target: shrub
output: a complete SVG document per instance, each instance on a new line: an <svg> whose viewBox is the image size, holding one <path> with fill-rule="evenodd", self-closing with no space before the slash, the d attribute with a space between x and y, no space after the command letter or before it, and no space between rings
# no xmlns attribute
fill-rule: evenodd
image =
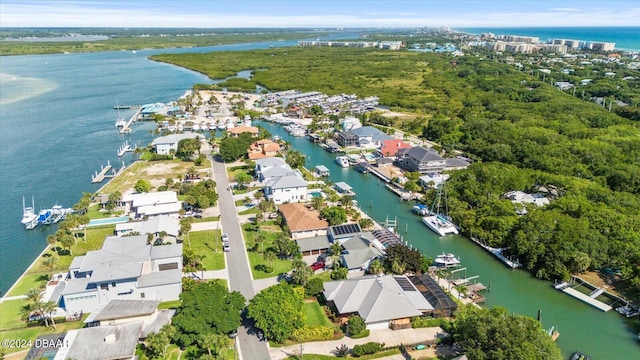
<svg viewBox="0 0 640 360"><path fill-rule="evenodd" d="M333 339L334 333L334 328L327 326L320 326L308 327L306 326L299 329L295 329L290 337L292 340L304 342L329 340Z"/></svg>
<svg viewBox="0 0 640 360"><path fill-rule="evenodd" d="M439 327L445 328L449 325L450 321L445 318L434 318L427 316L423 316L421 317L412 317L411 322L412 328Z"/></svg>
<svg viewBox="0 0 640 360"><path fill-rule="evenodd" d="M355 345L353 349L353 355L358 357L361 356L366 355L373 354L383 349L384 347L384 343L370 342L360 345Z"/></svg>
<svg viewBox="0 0 640 360"><path fill-rule="evenodd" d="M323 283L321 279L319 278L310 278L305 285L305 295L308 297L315 296L322 292L323 290Z"/></svg>
<svg viewBox="0 0 640 360"><path fill-rule="evenodd" d="M366 325L364 321L360 316L356 315L349 317L348 324L349 334L352 336L356 336L363 332L366 328Z"/></svg>
<svg viewBox="0 0 640 360"><path fill-rule="evenodd" d="M343 344L339 345L341 346L336 347L336 349L332 352L334 353L336 357L345 357L347 356L349 352L349 348L347 345Z"/></svg>
<svg viewBox="0 0 640 360"><path fill-rule="evenodd" d="M368 337L370 335L370 331L369 329L365 329L365 330L361 332L357 335L351 335L351 338L354 339L359 339Z"/></svg>

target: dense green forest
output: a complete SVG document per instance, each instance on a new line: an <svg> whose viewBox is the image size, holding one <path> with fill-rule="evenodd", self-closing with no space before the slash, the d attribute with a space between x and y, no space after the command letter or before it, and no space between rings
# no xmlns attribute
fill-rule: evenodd
<svg viewBox="0 0 640 360"><path fill-rule="evenodd" d="M630 296L640 296L640 124L577 96L560 91L531 72L475 54L456 58L443 54L336 48L289 48L254 51L153 56L154 60L167 62L199 71L213 78L232 76L239 70L258 69L250 81L252 86L259 84L271 90L298 89L304 91L321 91L329 94L354 93L360 96L377 95L383 105L417 114L416 120L396 120L394 125L440 143L444 151L451 155L460 150L476 161L468 170L454 172L447 185L450 213L466 234L480 238L492 246L507 247L538 277L548 279L566 279L570 273L606 267L620 270ZM544 208L529 208L527 215L519 216L514 204L504 198L504 193L513 190L536 192L545 187L553 201ZM639 99L632 99L634 111Z"/></svg>
<svg viewBox="0 0 640 360"><path fill-rule="evenodd" d="M263 41L290 40L312 37L324 36L328 33L301 29L278 30L260 29L132 29L115 29L103 28L89 29L85 28L77 29L68 28L60 29L17 29L5 28L0 31L0 56L7 55L46 54L68 52L72 53L127 50L200 47L217 45ZM104 36L109 36L107 40L83 40L73 41L69 34L77 34ZM67 36L64 41L48 41L43 38L52 37L62 37ZM22 37L30 37L24 41L17 41Z"/></svg>

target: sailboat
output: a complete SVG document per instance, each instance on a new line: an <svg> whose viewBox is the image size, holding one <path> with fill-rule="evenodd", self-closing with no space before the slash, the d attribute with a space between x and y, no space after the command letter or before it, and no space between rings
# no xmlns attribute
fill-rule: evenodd
<svg viewBox="0 0 640 360"><path fill-rule="evenodd" d="M118 101L115 107L117 109L118 115L115 123L115 127L118 128L124 128L124 127L126 124L126 120L121 116L120 111L120 107L118 103Z"/></svg>
<svg viewBox="0 0 640 360"><path fill-rule="evenodd" d="M38 216L34 211L35 206L34 205L34 200L32 196L32 206L30 207L26 207L25 204L25 200L23 196L23 217L21 221L21 222L25 227L27 229L31 229L35 228L38 224Z"/></svg>
<svg viewBox="0 0 640 360"><path fill-rule="evenodd" d="M458 230L449 217L446 212L441 212L441 206L442 196L444 189L444 184L441 184L438 188L431 210L431 216L426 216L422 218L422 222L433 231L441 236L444 236L449 233L458 234ZM445 208L446 206L446 195L445 197Z"/></svg>

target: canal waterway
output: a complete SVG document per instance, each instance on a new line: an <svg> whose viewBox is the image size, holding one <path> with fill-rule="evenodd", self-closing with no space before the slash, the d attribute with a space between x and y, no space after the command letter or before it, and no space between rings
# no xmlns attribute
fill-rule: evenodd
<svg viewBox="0 0 640 360"><path fill-rule="evenodd" d="M121 165L115 151L126 140L131 144L147 145L152 138L153 123L135 123L131 135L119 135L114 126L117 115L113 104L141 104L176 100L196 83L212 83L206 76L170 65L148 61L147 56L157 53L227 51L255 49L296 45L294 41L274 42L225 45L205 48L125 51L98 53L0 57L0 223L0 291L2 296L47 244L45 238L55 227L26 231L20 224L23 196L28 200L34 195L37 210L58 204L67 207L78 201L82 192L96 192L101 185L90 184L91 174L108 160L114 165ZM551 288L549 283L531 278L526 272L509 270L463 237L436 238L410 211L412 204L402 203L372 175L362 175L350 169L339 168L334 161L334 156L302 138L291 138L280 126L264 123L266 128L291 142L309 157L308 166L323 164L331 168L331 181L344 181L354 187L360 206L378 221L396 217L405 240L431 257L445 251L457 254L467 268L467 276L478 275L485 285L491 284L492 292L486 292L488 306L497 305L504 306L514 312L534 316L541 309L544 327L558 326L560 333L559 344L565 354L578 350L591 354L596 359L638 358L640 348L618 315L612 312L605 314ZM134 110L121 110L123 117L130 117ZM134 160L128 153L123 159L127 165Z"/></svg>
<svg viewBox="0 0 640 360"><path fill-rule="evenodd" d="M420 250L428 257L433 257L444 252L453 253L460 257L462 267L466 267L466 277L479 276L478 281L491 288L482 294L487 297L484 306L503 306L515 313L537 317L538 310L541 310L542 326L547 329L555 326L560 332L558 343L564 355L569 356L575 351L581 351L590 355L595 359L620 359L632 357L640 357L640 347L637 342L637 335L628 330L622 318L616 311L604 313L569 296L553 288L550 282L538 280L521 270L512 270L463 236L448 236L440 238L423 224L420 217L410 212L414 202L400 201L398 197L386 188L384 183L372 174L362 174L351 168L343 168L336 164L335 159L336 155L328 153L324 149L304 138L291 136L279 125L262 121L258 123L271 132L292 143L293 147L307 156L306 167L310 169L317 165L326 165L330 170L329 180L333 182L343 181L352 186L357 195L358 206L375 220L381 223L388 219L398 221L397 229L407 243Z"/></svg>

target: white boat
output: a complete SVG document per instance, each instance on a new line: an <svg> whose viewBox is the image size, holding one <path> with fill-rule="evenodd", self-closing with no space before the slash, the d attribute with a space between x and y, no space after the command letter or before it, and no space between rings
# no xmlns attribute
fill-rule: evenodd
<svg viewBox="0 0 640 360"><path fill-rule="evenodd" d="M435 260L435 264L439 266L450 267L455 267L460 265L460 261L454 254L450 253L444 253L442 254L437 256Z"/></svg>
<svg viewBox="0 0 640 360"><path fill-rule="evenodd" d="M115 123L115 127L118 128L124 128L127 122L121 115L119 109L120 111L120 107L117 101L117 103L115 107L117 110L117 118Z"/></svg>
<svg viewBox="0 0 640 360"><path fill-rule="evenodd" d="M212 123L208 123L207 126L208 130L211 131L215 131L216 129L216 125Z"/></svg>
<svg viewBox="0 0 640 360"><path fill-rule="evenodd" d="M42 211L41 209L37 216L37 221L38 225L42 225L51 224L52 222L52 214L51 209L43 209Z"/></svg>
<svg viewBox="0 0 640 360"><path fill-rule="evenodd" d="M432 215L423 217L422 222L432 230L441 236L444 236L449 233L458 234L458 229L447 215L446 202L446 195L444 202L445 209L443 213L441 210L441 202L444 189L444 184L440 184L430 212Z"/></svg>
<svg viewBox="0 0 640 360"><path fill-rule="evenodd" d="M200 130L200 126L197 124L193 124L192 127L192 131L198 131Z"/></svg>
<svg viewBox="0 0 640 360"><path fill-rule="evenodd" d="M345 156L339 156L337 157L336 158L336 163L342 167L349 167L349 165L350 165L347 157Z"/></svg>
<svg viewBox="0 0 640 360"><path fill-rule="evenodd" d="M217 124L217 129L220 130L224 130L226 127L224 121L220 120Z"/></svg>
<svg viewBox="0 0 640 360"><path fill-rule="evenodd" d="M430 215L430 213L429 209L426 205L422 204L418 204L413 206L412 211L417 214L423 216Z"/></svg>
<svg viewBox="0 0 640 360"><path fill-rule="evenodd" d="M458 234L458 230L454 224L448 219L444 216L440 214L435 214L437 215L427 216L422 218L422 222L433 231L440 235L440 236L444 236L449 233Z"/></svg>
<svg viewBox="0 0 640 360"><path fill-rule="evenodd" d="M32 206L30 207L26 207L24 197L23 198L23 217L21 221L21 222L25 227L27 229L32 229L36 227L38 223L37 224L37 219L38 217L36 213L35 215L34 208L34 200L32 196Z"/></svg>
<svg viewBox="0 0 640 360"><path fill-rule="evenodd" d="M54 205L51 210L52 217L51 222L52 223L57 223L66 218L66 214L67 215L73 212L74 211L70 208L63 208L62 206L58 205Z"/></svg>
<svg viewBox="0 0 640 360"><path fill-rule="evenodd" d="M229 120L228 119L225 125L226 128L229 129L235 127L235 125L233 121Z"/></svg>

